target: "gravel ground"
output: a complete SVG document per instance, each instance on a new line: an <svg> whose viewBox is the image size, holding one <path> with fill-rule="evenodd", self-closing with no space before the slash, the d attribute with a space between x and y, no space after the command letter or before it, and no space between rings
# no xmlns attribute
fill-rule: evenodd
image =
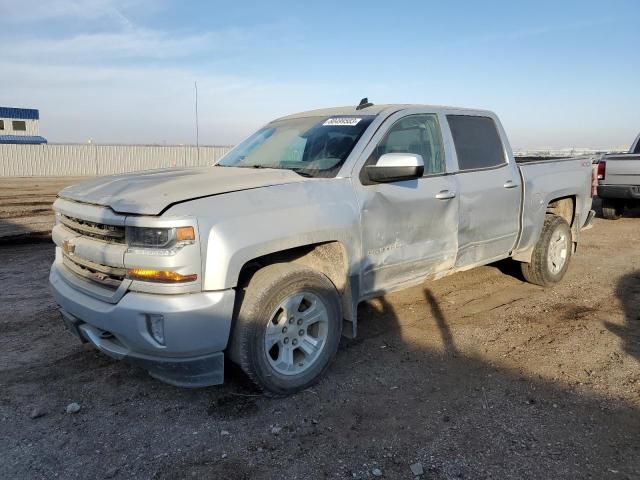
<svg viewBox="0 0 640 480"><path fill-rule="evenodd" d="M78 341L63 327L47 289L47 273L54 253L51 242L0 246L0 478L23 479L54 478L214 478L218 479L415 478L411 465L427 479L485 478L512 479L606 478L623 479L640 477L640 211L617 222L596 219L594 229L584 232L580 248L563 283L550 290L524 283L508 262L479 268L361 304L359 339L343 342L329 374L313 388L287 399L262 398L236 369L228 371L225 386L186 391L162 384L142 370L110 359ZM68 405L75 402L81 410L67 414Z"/></svg>
<svg viewBox="0 0 640 480"><path fill-rule="evenodd" d="M58 191L67 186L81 181L84 177L0 177L0 243L23 238L30 238L46 235L50 232L54 222L54 215L51 207Z"/></svg>

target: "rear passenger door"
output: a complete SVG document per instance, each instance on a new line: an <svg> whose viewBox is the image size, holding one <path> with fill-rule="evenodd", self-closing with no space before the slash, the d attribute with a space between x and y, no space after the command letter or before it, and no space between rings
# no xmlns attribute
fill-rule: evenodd
<svg viewBox="0 0 640 480"><path fill-rule="evenodd" d="M514 246L518 236L521 195L521 181L517 168L509 162L510 157L502 142L496 121L489 116L447 114L447 121L455 149L458 165L457 179L459 191L458 253L455 266L459 268L492 261L506 256Z"/></svg>

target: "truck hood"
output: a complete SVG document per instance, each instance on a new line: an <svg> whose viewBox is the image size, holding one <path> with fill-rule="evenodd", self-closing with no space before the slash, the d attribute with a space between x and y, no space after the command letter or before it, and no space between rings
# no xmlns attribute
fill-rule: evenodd
<svg viewBox="0 0 640 480"><path fill-rule="evenodd" d="M277 169L261 169L211 166L213 167L179 168L156 170L97 178L65 188L59 193L59 197L70 200L109 207L116 212L145 215L159 215L171 205L192 199L232 192L308 180L289 170Z"/></svg>

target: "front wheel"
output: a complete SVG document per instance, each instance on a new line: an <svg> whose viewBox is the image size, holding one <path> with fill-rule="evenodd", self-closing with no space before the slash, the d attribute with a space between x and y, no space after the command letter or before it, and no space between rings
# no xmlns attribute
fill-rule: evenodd
<svg viewBox="0 0 640 480"><path fill-rule="evenodd" d="M550 286L560 281L564 276L568 268L572 254L572 237L571 230L568 224L562 217L550 214L545 217L544 225L539 239L535 246L530 263L521 263L521 269L523 275L528 282L543 286Z"/></svg>
<svg viewBox="0 0 640 480"><path fill-rule="evenodd" d="M624 210L624 203L618 200L608 199L602 199L602 213L604 218L611 220L616 220L622 217Z"/></svg>
<svg viewBox="0 0 640 480"><path fill-rule="evenodd" d="M254 383L266 393L273 395L288 395L307 388L318 380L326 370L337 352L341 333L342 317L340 297L333 283L324 275L311 269L290 264L273 264L265 267L256 272L247 285L235 323L229 350L230 359L238 364Z"/></svg>

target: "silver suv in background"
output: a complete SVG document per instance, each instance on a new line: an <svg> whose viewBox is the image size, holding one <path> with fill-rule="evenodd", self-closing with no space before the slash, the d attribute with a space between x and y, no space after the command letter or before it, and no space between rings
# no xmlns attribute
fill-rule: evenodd
<svg viewBox="0 0 640 480"><path fill-rule="evenodd" d="M621 218L625 208L633 208L640 205L640 133L630 148L629 152L625 154L616 154L606 155L599 161L597 169L598 185L597 192L602 201L602 211L604 218L613 220Z"/></svg>
<svg viewBox="0 0 640 480"><path fill-rule="evenodd" d="M365 299L505 258L517 260L526 280L547 287L563 279L583 229L591 223L591 161L582 158L517 163L498 117L490 111L423 105L373 105L363 100L361 105L304 112L274 120L243 141L214 166L203 168L178 168L98 178L62 190L54 206L58 220L52 233L57 255L50 274L50 285L68 329L108 355L140 364L155 377L173 385L196 387L223 383L225 360L235 361L260 388L272 395L289 394L308 387L325 372L338 349L340 336L356 337L358 304Z"/></svg>

